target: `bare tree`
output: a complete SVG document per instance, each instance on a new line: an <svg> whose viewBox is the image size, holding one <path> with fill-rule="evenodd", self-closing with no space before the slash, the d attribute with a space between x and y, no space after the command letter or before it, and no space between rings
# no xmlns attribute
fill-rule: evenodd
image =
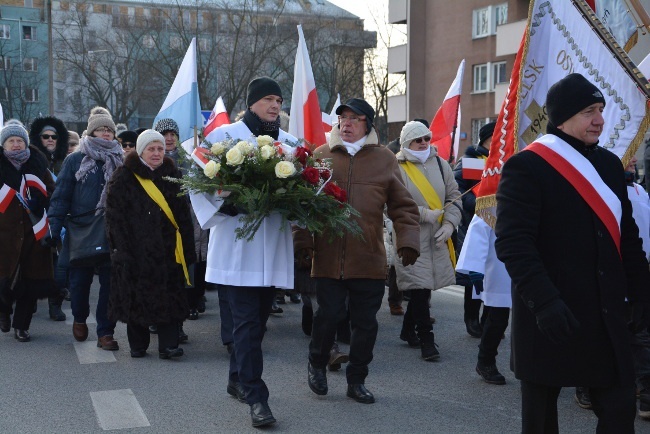
<svg viewBox="0 0 650 434"><path fill-rule="evenodd" d="M34 118L38 116L40 106L37 102L46 95L39 95L39 88L42 88L46 80L37 73L39 56L31 52L30 47L23 47L21 52L20 47L12 47L8 40L0 39L0 101L6 119L13 118L18 119L27 124Z"/></svg>

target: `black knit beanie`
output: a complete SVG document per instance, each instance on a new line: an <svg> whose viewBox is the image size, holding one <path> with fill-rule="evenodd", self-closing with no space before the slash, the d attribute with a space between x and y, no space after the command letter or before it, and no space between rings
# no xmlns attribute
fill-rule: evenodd
<svg viewBox="0 0 650 434"><path fill-rule="evenodd" d="M561 125L576 114L587 107L595 103L606 103L604 96L597 87L580 74L576 73L572 73L551 86L547 93L546 106L546 110L551 124L556 127Z"/></svg>
<svg viewBox="0 0 650 434"><path fill-rule="evenodd" d="M256 102L269 95L275 95L282 98L281 90L279 85L276 81L269 77L259 77L252 80L248 85L246 103L248 108Z"/></svg>
<svg viewBox="0 0 650 434"><path fill-rule="evenodd" d="M492 137L495 128L496 122L490 122L481 127L479 131L479 141L478 145L480 146L484 143L483 142Z"/></svg>

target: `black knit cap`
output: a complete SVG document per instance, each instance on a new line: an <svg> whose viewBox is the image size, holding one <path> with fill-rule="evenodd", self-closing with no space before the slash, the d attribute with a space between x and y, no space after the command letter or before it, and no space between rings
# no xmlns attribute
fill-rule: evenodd
<svg viewBox="0 0 650 434"><path fill-rule="evenodd" d="M489 139L493 134L495 128L496 122L492 122L488 123L481 127L479 131L479 141L478 145L481 146L485 140Z"/></svg>
<svg viewBox="0 0 650 434"><path fill-rule="evenodd" d="M587 107L595 103L606 103L604 96L598 88L579 73L572 73L551 86L547 93L546 106L546 110L551 124L556 127L561 125L576 114Z"/></svg>
<svg viewBox="0 0 650 434"><path fill-rule="evenodd" d="M345 108L347 108L351 110L355 113L359 115L365 115L366 117L367 131L365 132L369 133L373 124L374 120L375 112L373 108L364 100L360 98L350 98L345 103L340 105L336 110L336 114L339 115L342 113Z"/></svg>
<svg viewBox="0 0 650 434"><path fill-rule="evenodd" d="M117 137L123 141L121 142L126 142L136 144L138 136L138 134L134 131L129 130L125 130L120 133Z"/></svg>
<svg viewBox="0 0 650 434"><path fill-rule="evenodd" d="M261 99L269 95L275 95L282 98L282 93L279 84L273 79L269 77L257 77L250 82L247 89L247 96L246 101L247 107L249 107Z"/></svg>

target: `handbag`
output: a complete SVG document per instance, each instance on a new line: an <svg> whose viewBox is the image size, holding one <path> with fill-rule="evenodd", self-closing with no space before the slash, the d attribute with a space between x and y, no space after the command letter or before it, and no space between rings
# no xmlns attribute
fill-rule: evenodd
<svg viewBox="0 0 650 434"><path fill-rule="evenodd" d="M105 217L103 212L95 216L96 210L92 210L85 213L74 216L69 216L66 221L66 236L68 244L69 254L69 265L75 267L92 267L101 265L110 261L110 253L105 226Z"/></svg>

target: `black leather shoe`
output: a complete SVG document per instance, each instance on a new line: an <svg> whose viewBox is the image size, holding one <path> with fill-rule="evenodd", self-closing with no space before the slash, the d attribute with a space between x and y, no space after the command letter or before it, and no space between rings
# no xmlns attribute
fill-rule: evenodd
<svg viewBox="0 0 650 434"><path fill-rule="evenodd" d="M159 358L162 359L168 359L174 357L180 357L184 355L184 352L182 348L165 348L165 349L161 351L159 349Z"/></svg>
<svg viewBox="0 0 650 434"><path fill-rule="evenodd" d="M269 407L267 402L257 402L259 403L252 404L250 412L252 421L252 427L258 427L270 425L276 422L276 420L273 415Z"/></svg>
<svg viewBox="0 0 650 434"><path fill-rule="evenodd" d="M146 350L130 350L130 356L133 358L141 358L146 356L147 352Z"/></svg>
<svg viewBox="0 0 650 434"><path fill-rule="evenodd" d="M187 319L190 320L198 320L199 315L198 314L198 310L194 309L191 309L188 315Z"/></svg>
<svg viewBox="0 0 650 434"><path fill-rule="evenodd" d="M348 384L347 395L348 397L352 398L356 401L361 403L368 404L374 403L375 401L373 394L366 389L364 384Z"/></svg>
<svg viewBox="0 0 650 434"><path fill-rule="evenodd" d="M421 347L421 343L415 332L415 331L406 332L403 328L400 334L400 339L408 343L409 346L413 348L419 348Z"/></svg>
<svg viewBox="0 0 650 434"><path fill-rule="evenodd" d="M498 370L495 364L485 365L479 362L476 367L476 371L483 379L486 383L498 385L502 385L506 384L505 378Z"/></svg>
<svg viewBox="0 0 650 434"><path fill-rule="evenodd" d="M326 372L325 368L320 369L313 367L310 362L308 365L308 384L310 388L315 394L320 395L326 395L328 391Z"/></svg>
<svg viewBox="0 0 650 434"><path fill-rule="evenodd" d="M30 341L30 335L28 331L28 330L13 329L15 330L15 339L16 339L20 342L26 342Z"/></svg>
<svg viewBox="0 0 650 434"><path fill-rule="evenodd" d="M241 384L242 383L229 381L227 387L227 393L238 400L239 402L246 403L245 397L245 393Z"/></svg>
<svg viewBox="0 0 650 434"><path fill-rule="evenodd" d="M468 334L473 337L477 338L481 338L483 330L478 320L479 319L471 319L466 322L466 329Z"/></svg>
<svg viewBox="0 0 650 434"><path fill-rule="evenodd" d="M6 313L0 313L0 331L4 333L6 333L10 331L11 327L11 323L10 314Z"/></svg>

